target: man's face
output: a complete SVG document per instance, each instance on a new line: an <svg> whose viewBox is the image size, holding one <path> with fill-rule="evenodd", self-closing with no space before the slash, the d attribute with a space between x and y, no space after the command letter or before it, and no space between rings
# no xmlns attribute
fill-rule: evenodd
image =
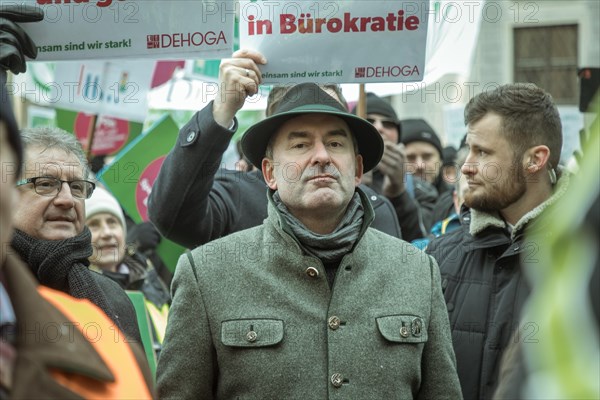
<svg viewBox="0 0 600 400"><path fill-rule="evenodd" d="M328 115L308 114L291 119L282 125L276 133L272 142L272 152L273 160L263 159L263 174L268 185L272 190L277 190L283 202L294 216L302 221L306 217L313 219L321 214L325 218L337 217L343 214L361 179L363 170L362 156L355 154L352 135L346 123L340 118Z"/></svg>
<svg viewBox="0 0 600 400"><path fill-rule="evenodd" d="M1 173L0 186L0 267L4 262L6 249L11 240L12 230L12 217L17 201L17 192L15 188L17 177L15 173L17 169L17 159L16 154L8 140L8 132L5 124L0 121L0 169Z"/></svg>
<svg viewBox="0 0 600 400"><path fill-rule="evenodd" d="M420 179L428 182L434 184L440 172L441 164L441 160L440 155L435 146L427 142L421 141L414 141L405 145L405 150L407 162L407 171Z"/></svg>
<svg viewBox="0 0 600 400"><path fill-rule="evenodd" d="M374 125L382 137L383 140L389 141L393 143L398 143L399 134L398 131L398 127L395 122L391 120L391 119L380 114L373 114L369 113L366 118L370 123Z"/></svg>
<svg viewBox="0 0 600 400"><path fill-rule="evenodd" d="M60 192L54 196L44 196L36 193L33 184L29 183L19 187L20 198L14 215L15 227L35 238L47 240L60 240L73 237L82 232L85 219L84 199L77 198L72 195L70 188L67 183L62 184ZM44 176L54 177L66 181L86 179L84 167L75 155L56 148L45 149L38 146L30 146L25 153L25 167L23 171L23 179Z"/></svg>
<svg viewBox="0 0 600 400"><path fill-rule="evenodd" d="M116 268L122 261L125 255L125 239L124 230L119 218L110 213L98 213L87 219L86 224L91 231L93 248L93 253L90 259L91 263L102 269L116 272Z"/></svg>
<svg viewBox="0 0 600 400"><path fill-rule="evenodd" d="M466 141L469 148L469 154L460 171L467 176L468 187L464 194L464 203L471 208L488 212L502 211L519 200L525 194L526 186L524 171L521 167L521 159L517 160L510 145L501 132L501 117L491 112L475 123L469 124Z"/></svg>

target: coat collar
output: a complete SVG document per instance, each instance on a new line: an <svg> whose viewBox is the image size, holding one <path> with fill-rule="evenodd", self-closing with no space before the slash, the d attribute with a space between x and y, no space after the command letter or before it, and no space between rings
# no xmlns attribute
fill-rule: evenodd
<svg viewBox="0 0 600 400"><path fill-rule="evenodd" d="M538 217L543 211L562 197L567 190L569 182L569 174L565 171L563 171L560 178L557 183L553 193L548 199L524 215L517 223L514 227L511 233L511 240L514 240L516 236L525 228L527 224ZM472 236L477 236L489 228L495 227L503 229L506 228L506 222L503 220L498 212L490 213L473 209L471 211L469 231Z"/></svg>
<svg viewBox="0 0 600 400"><path fill-rule="evenodd" d="M44 299L37 291L37 283L24 263L13 254L9 254L4 266L4 270L8 292L16 315L18 331L16 343L18 354L27 355L32 355L35 359L48 368L54 368L67 372L72 372L101 381L114 381L114 376L94 348L77 328L72 321L68 320L63 314ZM53 327L60 328L61 332L48 328L44 331L44 327ZM52 330L52 338L49 336Z"/></svg>
<svg viewBox="0 0 600 400"><path fill-rule="evenodd" d="M141 261L137 259L135 255L127 253L119 267L124 264L129 271L125 273L106 271L99 267L93 264L89 265L89 269L98 273L103 274L119 284L124 290L141 290L145 280L148 278L148 273L146 268Z"/></svg>

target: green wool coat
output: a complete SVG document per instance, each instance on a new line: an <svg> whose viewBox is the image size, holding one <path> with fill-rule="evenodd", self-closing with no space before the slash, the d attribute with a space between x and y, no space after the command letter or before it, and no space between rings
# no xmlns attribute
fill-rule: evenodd
<svg viewBox="0 0 600 400"><path fill-rule="evenodd" d="M373 212L363 194L359 191L366 212L360 238L352 252L343 257L338 269L333 287L329 287L324 266L319 259L304 254L271 200L267 218L262 226L235 233L195 249L192 253L195 266L191 265L187 254L180 258L172 285L173 301L157 373L158 392L161 399L458 399L461 395L450 334L448 317L441 289L438 267L434 260L409 244L368 227Z"/></svg>

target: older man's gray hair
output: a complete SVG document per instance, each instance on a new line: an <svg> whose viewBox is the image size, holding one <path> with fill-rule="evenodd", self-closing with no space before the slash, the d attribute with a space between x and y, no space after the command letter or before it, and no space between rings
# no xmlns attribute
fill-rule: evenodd
<svg viewBox="0 0 600 400"><path fill-rule="evenodd" d="M25 128L21 130L21 135L26 149L32 146L38 146L44 149L57 148L71 154L75 155L84 167L85 178L89 177L90 171L87 159L82 147L75 135L68 132L62 129L54 127L38 127L36 128Z"/></svg>

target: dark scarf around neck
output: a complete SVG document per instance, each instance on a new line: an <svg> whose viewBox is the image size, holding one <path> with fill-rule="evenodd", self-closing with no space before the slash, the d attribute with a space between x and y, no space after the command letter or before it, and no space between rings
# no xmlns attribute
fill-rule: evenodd
<svg viewBox="0 0 600 400"><path fill-rule="evenodd" d="M279 196L278 192L274 192L272 196L273 201L277 209L287 223L291 231L289 233L293 235L306 253L314 256L326 263L339 263L344 256L352 250L359 237L363 223L364 211L362 203L359 194L355 192L350 202L342 219L334 231L328 234L321 235L310 231L304 224L291 214Z"/></svg>
<svg viewBox="0 0 600 400"><path fill-rule="evenodd" d="M92 255L91 232L86 226L81 233L73 237L62 240L51 240L37 239L15 228L12 245L19 255L29 266L32 272L41 284L66 293L76 298L87 299L91 301L105 312L116 324L120 329L122 328L103 290L99 285L93 275L94 273L88 269L89 263L88 258Z"/></svg>

